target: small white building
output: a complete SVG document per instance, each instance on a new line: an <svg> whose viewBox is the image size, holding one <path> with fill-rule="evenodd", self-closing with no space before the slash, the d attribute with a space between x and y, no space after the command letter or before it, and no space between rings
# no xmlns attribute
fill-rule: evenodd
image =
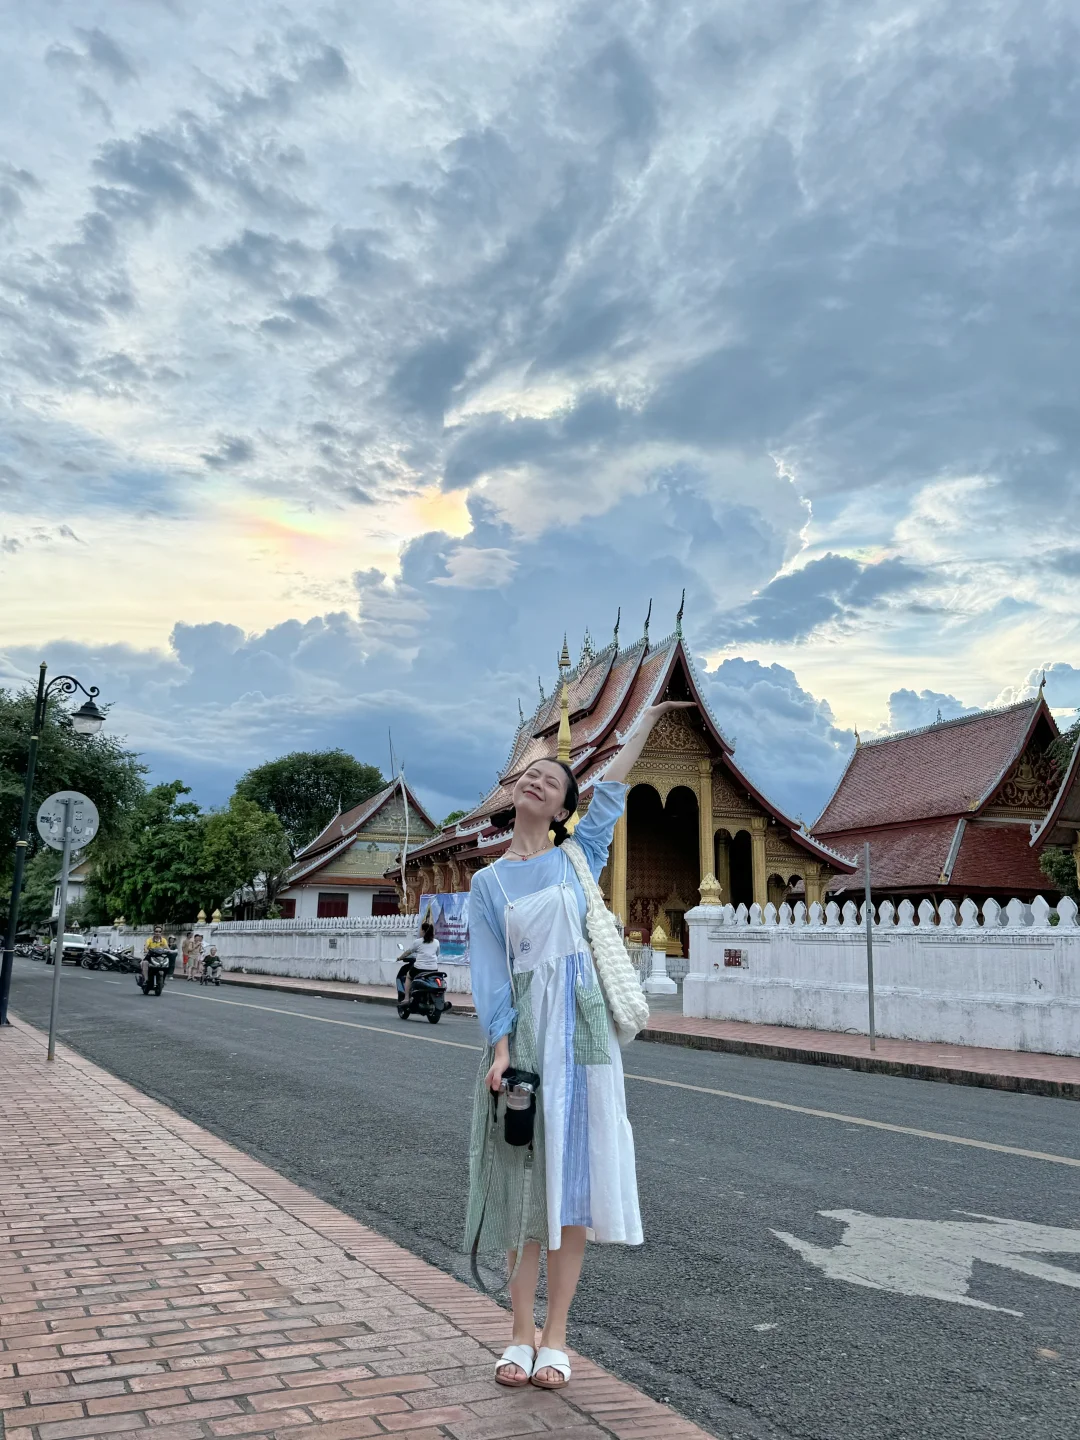
<svg viewBox="0 0 1080 1440"><path fill-rule="evenodd" d="M432 837L438 829L409 788L396 781L351 810L335 817L297 856L287 885L276 898L282 919L349 918L396 915L400 912L397 890L385 877L406 841L406 824L409 846Z"/></svg>
<svg viewBox="0 0 1080 1440"><path fill-rule="evenodd" d="M69 909L79 903L85 896L91 870L89 859L83 858L72 864L69 870L67 901ZM60 892L60 872L58 869L54 891L50 919L55 922L59 916Z"/></svg>

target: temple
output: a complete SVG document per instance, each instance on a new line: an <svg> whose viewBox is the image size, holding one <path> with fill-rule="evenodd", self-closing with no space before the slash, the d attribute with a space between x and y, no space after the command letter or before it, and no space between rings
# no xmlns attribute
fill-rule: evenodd
<svg viewBox="0 0 1080 1440"><path fill-rule="evenodd" d="M492 826L489 816L508 806L515 779L539 757L563 758L571 765L580 785L579 815L586 811L594 782L601 779L645 708L664 699L688 700L693 707L663 715L630 775L627 808L615 831L610 861L601 878L601 891L630 934L649 937L659 923L672 953L685 953L686 931L682 916L704 896L740 905L823 900L828 885L854 866L775 807L734 763L733 750L702 697L681 634L681 609L675 632L657 644L650 643L647 617L643 637L621 648L617 631L608 646L596 652L587 633L578 663L572 667L565 641L559 663L559 682L529 718L522 717L496 784L471 813L407 853L405 908L414 913L422 893L468 890L473 873L503 854L511 835Z"/></svg>
<svg viewBox="0 0 1080 1440"><path fill-rule="evenodd" d="M1001 902L1057 893L1039 866L1041 848L1060 834L1072 846L1080 823L1080 809L1057 774L1049 746L1060 734L1040 687L1037 697L1003 708L941 721L920 729L858 743L837 788L811 831L820 841L858 860L855 872L834 879L829 890L839 901L863 896L863 842L870 841L873 900L995 899Z"/></svg>
<svg viewBox="0 0 1080 1440"><path fill-rule="evenodd" d="M299 852L276 902L282 919L355 918L399 914L399 891L384 876L406 839L431 837L438 829L404 781L395 781L348 811L334 817L322 831Z"/></svg>

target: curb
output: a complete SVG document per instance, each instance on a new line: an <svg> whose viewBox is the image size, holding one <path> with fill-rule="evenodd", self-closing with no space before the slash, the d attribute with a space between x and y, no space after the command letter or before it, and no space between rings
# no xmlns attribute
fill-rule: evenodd
<svg viewBox="0 0 1080 1440"><path fill-rule="evenodd" d="M293 994L353 1002L360 1002L396 1008L396 1001L392 996L386 995L363 994L351 995L338 990L330 990L314 982L299 982L285 986L274 983L273 977L246 975L242 978L233 978L237 972L227 973L223 971L220 978L223 985L232 985L242 989L267 990L282 994ZM451 1014L476 1018L475 1008L451 997Z"/></svg>
<svg viewBox="0 0 1080 1440"><path fill-rule="evenodd" d="M639 1034L638 1040L701 1050L719 1051L751 1057L845 1069L1018 1093L1080 1101L1080 1084L1039 1077L975 1071L872 1056L820 1051L793 1046L649 1028Z"/></svg>

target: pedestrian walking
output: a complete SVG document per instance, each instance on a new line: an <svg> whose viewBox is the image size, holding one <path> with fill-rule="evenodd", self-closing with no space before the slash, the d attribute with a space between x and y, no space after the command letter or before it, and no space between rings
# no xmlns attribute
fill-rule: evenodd
<svg viewBox="0 0 1080 1440"><path fill-rule="evenodd" d="M182 978L188 979L188 972L192 946L192 936L185 934L181 947Z"/></svg>
<svg viewBox="0 0 1080 1440"><path fill-rule="evenodd" d="M191 954L191 973L189 978L194 982L200 979L204 969L203 938L201 934L196 934L193 938Z"/></svg>
<svg viewBox="0 0 1080 1440"><path fill-rule="evenodd" d="M509 848L501 858L473 876L470 904L470 953L473 997L488 1042L477 1081L471 1139L467 1245L475 1254L504 1250L508 1257L513 1318L512 1341L496 1364L496 1378L502 1385L561 1389L571 1378L565 1350L568 1313L578 1284L587 1238L603 1243L642 1244L633 1138L626 1112L620 1043L627 1043L647 1022L648 1010L640 984L597 885L626 798L625 780L658 719L684 702L666 702L647 708L602 779L594 782L589 809L569 839L566 824L577 808L578 786L571 767L555 759L539 759L513 784L511 807L492 816L492 823L513 829ZM547 1314L538 1349L534 1313L541 1246L547 1249ZM520 1124L527 1119L531 1085L536 1092L531 1144L521 1144Z"/></svg>

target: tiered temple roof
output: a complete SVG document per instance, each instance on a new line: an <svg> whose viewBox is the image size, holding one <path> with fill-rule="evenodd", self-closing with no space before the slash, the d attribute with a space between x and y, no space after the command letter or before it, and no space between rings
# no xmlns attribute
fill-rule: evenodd
<svg viewBox="0 0 1080 1440"><path fill-rule="evenodd" d="M644 708L665 698L692 700L696 705L699 723L731 785L762 808L773 821L785 828L795 846L831 870L850 868L849 862L774 806L735 764L733 744L726 738L701 693L679 629L658 643L651 643L647 633L630 645L620 649L617 638L597 653L588 642L576 667L570 668L565 648L559 683L552 694L541 700L533 716L521 720L497 782L469 814L426 843L409 849L408 863L430 864L482 858L484 865L499 856L509 842L509 834L490 825L490 815L510 806L512 788L521 774L539 758L554 758L560 751L560 723L565 727L563 749L578 780L583 809L592 787L621 749Z"/></svg>
<svg viewBox="0 0 1080 1440"><path fill-rule="evenodd" d="M378 792L347 811L334 817L315 838L299 851L288 878L288 885L307 884L360 839L377 835L392 839L403 833L403 814L394 814L392 824L388 815L386 825L380 828L378 821L382 812L404 810L399 801L402 782L394 780ZM409 822L414 834L428 835L438 828L406 784L405 789L409 811ZM382 879L383 865L377 864L371 867L369 876L357 878L356 883L373 884Z"/></svg>
<svg viewBox="0 0 1080 1440"><path fill-rule="evenodd" d="M1058 780L1047 748L1060 732L1040 690L1036 697L1003 708L983 711L858 744L836 789L812 830L816 837L858 860L857 871L832 883L832 893L861 892L865 882L862 870L863 843L871 842L871 887L876 894L1003 894L1023 897L1054 889L1039 867L1039 848L1032 843L1031 825L1041 823L1053 800Z"/></svg>

